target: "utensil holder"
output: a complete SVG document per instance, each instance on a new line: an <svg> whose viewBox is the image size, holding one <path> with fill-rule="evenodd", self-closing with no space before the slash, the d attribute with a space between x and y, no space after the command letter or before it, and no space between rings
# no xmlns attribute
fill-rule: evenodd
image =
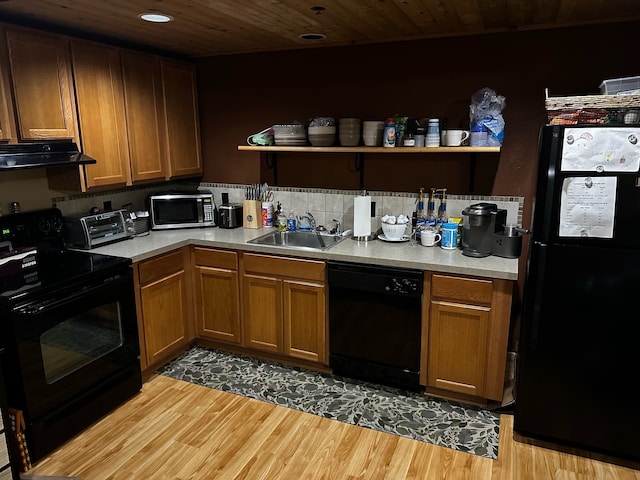
<svg viewBox="0 0 640 480"><path fill-rule="evenodd" d="M243 214L244 212L243 227L246 228L251 228L255 229L262 228L262 215L261 208L262 202L253 200L244 200L243 205Z"/></svg>

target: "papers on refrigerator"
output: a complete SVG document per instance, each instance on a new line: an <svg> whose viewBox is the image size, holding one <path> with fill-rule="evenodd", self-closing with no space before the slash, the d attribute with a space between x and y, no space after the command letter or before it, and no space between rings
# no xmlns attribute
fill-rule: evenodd
<svg viewBox="0 0 640 480"><path fill-rule="evenodd" d="M572 177L564 179L561 195L559 237L578 237L613 238L613 228L615 209L617 182L617 177Z"/></svg>
<svg viewBox="0 0 640 480"><path fill-rule="evenodd" d="M564 132L561 167L561 171L625 172L637 172L640 168L640 128L622 127L610 127L606 128L566 128Z"/></svg>

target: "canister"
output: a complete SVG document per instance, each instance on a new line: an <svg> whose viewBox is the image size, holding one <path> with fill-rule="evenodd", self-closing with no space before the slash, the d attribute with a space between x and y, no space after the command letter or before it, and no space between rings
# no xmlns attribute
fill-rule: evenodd
<svg viewBox="0 0 640 480"><path fill-rule="evenodd" d="M267 227L273 226L273 217L274 209L273 202L262 202L262 226Z"/></svg>
<svg viewBox="0 0 640 480"><path fill-rule="evenodd" d="M451 222L444 222L441 227L441 235L442 235L440 244L441 248L446 249L452 250L457 248L457 244L458 224Z"/></svg>
<svg viewBox="0 0 640 480"><path fill-rule="evenodd" d="M388 118L385 122L383 133L383 147L396 147L396 126L395 122L392 118Z"/></svg>
<svg viewBox="0 0 640 480"><path fill-rule="evenodd" d="M425 142L425 147L440 147L440 136L439 119L435 118L428 119L428 123Z"/></svg>

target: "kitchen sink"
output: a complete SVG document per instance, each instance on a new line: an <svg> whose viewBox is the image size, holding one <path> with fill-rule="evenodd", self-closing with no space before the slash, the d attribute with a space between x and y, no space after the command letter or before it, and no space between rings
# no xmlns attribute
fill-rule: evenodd
<svg viewBox="0 0 640 480"><path fill-rule="evenodd" d="M288 231L283 232L277 231L273 231L246 242L253 244L305 250L322 251L327 250L349 237L346 235L337 235L324 232Z"/></svg>

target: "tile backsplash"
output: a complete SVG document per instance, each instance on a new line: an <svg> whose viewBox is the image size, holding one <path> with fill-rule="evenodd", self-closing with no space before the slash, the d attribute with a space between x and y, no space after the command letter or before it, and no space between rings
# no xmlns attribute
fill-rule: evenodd
<svg viewBox="0 0 640 480"><path fill-rule="evenodd" d="M169 190L181 191L198 189L213 192L216 205L222 204L222 194L227 192L230 203L240 203L244 200L246 184L195 183L187 181L137 187L85 195L52 198L52 204L61 210L64 215L87 212L94 206L103 209L105 202L110 202L114 209L130 203L134 210L144 210L146 197L151 193L162 192ZM305 215L308 211L313 215L318 225L323 225L328 229L334 228L334 220L340 221L343 229L353 229L353 209L354 197L362 194L362 190L339 190L289 187L270 187L274 195L274 207L280 202L284 214L288 215L292 210L295 216ZM521 225L524 197L465 195L447 195L447 216L462 217L461 211L469 205L484 201L496 203L499 208L507 209L507 223ZM374 233L380 228L380 218L384 215L395 215L404 214L410 217L416 208L417 192L396 192L367 191L375 205L375 216L371 218L371 228ZM436 209L440 206L437 200Z"/></svg>
<svg viewBox="0 0 640 480"><path fill-rule="evenodd" d="M316 223L330 229L334 227L334 220L339 221L344 229L353 229L353 206L355 196L362 195L362 190L339 190L284 187L270 187L274 195L274 208L279 201L286 216L291 211L297 216L305 215L308 211L315 217ZM465 195L448 195L446 203L448 216L461 217L463 209L469 205L483 201L489 201L497 204L498 208L507 209L507 223L522 225L522 217L524 198L519 197ZM411 217L416 208L417 193L395 192L367 191L375 205L375 215L371 220L371 228L375 233L380 227L380 220L383 215L395 215L404 214ZM216 204L221 203L222 193L227 193L231 203L244 201L245 185L208 183L200 183L199 189L213 192ZM438 200L435 209L439 207Z"/></svg>

